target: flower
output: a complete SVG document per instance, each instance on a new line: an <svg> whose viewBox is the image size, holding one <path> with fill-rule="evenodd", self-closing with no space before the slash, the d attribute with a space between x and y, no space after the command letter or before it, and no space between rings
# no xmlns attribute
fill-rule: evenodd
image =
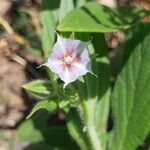
<svg viewBox="0 0 150 150"><path fill-rule="evenodd" d="M63 38L58 35L57 37L57 41L54 46L53 49L53 51L49 57L47 63L43 64L45 65L53 72L57 74L59 74L58 75L63 82L64 80L64 84L63 88L65 88L69 83L73 82L79 78L79 77L84 75L89 72L90 73L92 73L91 64L90 58L89 57L88 46L89 42L83 42L79 40L69 39Z"/></svg>

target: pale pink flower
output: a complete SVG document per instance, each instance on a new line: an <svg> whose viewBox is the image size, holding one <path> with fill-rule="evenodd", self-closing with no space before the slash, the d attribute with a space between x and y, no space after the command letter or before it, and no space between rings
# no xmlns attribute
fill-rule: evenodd
<svg viewBox="0 0 150 150"><path fill-rule="evenodd" d="M59 74L58 75L63 82L64 80L64 88L70 83L78 79L79 77L84 75L89 72L90 73L92 73L91 66L91 62L89 56L88 48L89 42L83 42L79 40L76 40L63 38L58 35L57 37L57 41L54 46L53 48L53 52L51 54L48 59L48 62L43 65L45 65L53 72L57 74Z"/></svg>

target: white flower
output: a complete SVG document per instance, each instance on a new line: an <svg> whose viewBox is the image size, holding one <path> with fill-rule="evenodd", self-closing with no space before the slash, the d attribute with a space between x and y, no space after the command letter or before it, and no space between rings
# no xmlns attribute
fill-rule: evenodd
<svg viewBox="0 0 150 150"><path fill-rule="evenodd" d="M79 77L84 75L89 72L90 73L92 73L91 66L91 62L89 57L88 46L89 42L83 42L79 40L76 40L63 38L58 35L57 37L57 41L55 44L53 48L53 52L51 54L48 59L48 62L43 65L45 65L53 72L57 74L60 78L65 83L63 87L65 88L68 84L78 79Z"/></svg>

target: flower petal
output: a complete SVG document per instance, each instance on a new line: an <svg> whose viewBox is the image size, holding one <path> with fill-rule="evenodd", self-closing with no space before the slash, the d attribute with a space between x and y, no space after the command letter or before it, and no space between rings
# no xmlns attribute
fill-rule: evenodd
<svg viewBox="0 0 150 150"><path fill-rule="evenodd" d="M59 46L63 49L64 49L65 52L69 51L73 49L76 50L79 45L81 42L82 41L78 40L69 39L61 37L58 35L57 40L58 47Z"/></svg>
<svg viewBox="0 0 150 150"><path fill-rule="evenodd" d="M49 58L47 63L44 64L53 72L59 75L59 74L63 72L64 68L64 67L61 61L59 60Z"/></svg>
<svg viewBox="0 0 150 150"><path fill-rule="evenodd" d="M91 72L90 68L88 71L86 68L86 67L78 63L75 63L69 70L66 66L65 71L61 72L59 75L60 79L65 82L64 87L65 88L69 83L73 82L79 78L79 77L84 75L89 72L91 73Z"/></svg>
<svg viewBox="0 0 150 150"><path fill-rule="evenodd" d="M72 69L73 67L72 71L75 75L76 74L77 77L82 76L91 71L87 70L86 66L87 68L87 66L84 65L79 63L74 63Z"/></svg>
<svg viewBox="0 0 150 150"><path fill-rule="evenodd" d="M77 48L76 47L76 52L77 54L82 53L85 49L88 50L88 48L89 42L84 42L80 41L80 42Z"/></svg>
<svg viewBox="0 0 150 150"><path fill-rule="evenodd" d="M68 54L71 53L76 50L79 45L81 42L82 41L76 40L68 39L61 37L58 35L57 36L57 41L54 45L53 49L53 53L50 55L53 55L55 57L61 55L61 56L66 54L67 52Z"/></svg>
<svg viewBox="0 0 150 150"><path fill-rule="evenodd" d="M76 56L79 57L79 63L83 64L81 65L86 65L90 62L89 53L87 48L84 48L84 50Z"/></svg>
<svg viewBox="0 0 150 150"><path fill-rule="evenodd" d="M71 70L66 67L64 71L59 74L60 79L65 82L63 88L64 88L70 83L76 80L77 80L78 77L77 74L76 74Z"/></svg>

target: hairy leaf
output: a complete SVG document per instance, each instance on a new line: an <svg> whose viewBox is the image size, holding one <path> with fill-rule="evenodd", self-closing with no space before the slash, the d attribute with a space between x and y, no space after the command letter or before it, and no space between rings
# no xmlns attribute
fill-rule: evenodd
<svg viewBox="0 0 150 150"><path fill-rule="evenodd" d="M57 103L53 102L55 101L43 100L45 101L41 101L36 104L30 113L27 117L27 119L32 116L35 112L41 109L45 109L50 112L54 112L57 108Z"/></svg>
<svg viewBox="0 0 150 150"><path fill-rule="evenodd" d="M51 93L52 89L51 91L52 88L50 82L42 80L38 80L31 82L24 85L23 86L24 89L28 91L35 96L41 99L44 99L50 97Z"/></svg>
<svg viewBox="0 0 150 150"><path fill-rule="evenodd" d="M150 48L149 50L150 44L150 24L142 24L136 28L132 37L126 44L125 49L125 59L124 65L122 70L118 76L113 92L112 97L112 106L114 121L114 133L111 150L135 150L138 145L141 144L148 134L150 130L150 97L149 93L150 89Z"/></svg>
<svg viewBox="0 0 150 150"><path fill-rule="evenodd" d="M89 2L84 6L80 8L74 10L69 13L68 14L62 21L58 26L57 29L64 32L66 31L82 32L113 32L117 31L121 29L125 29L130 27L134 22L135 24L135 19L137 19L137 15L138 16L143 16L143 11L142 12L141 11L142 15L140 13L140 11L134 11L134 7L129 9L131 10L128 12L128 16L132 15L132 19L130 19L130 20L125 17L127 17L126 13L120 13L120 11L114 10L108 7L102 5L96 4L98 3Z"/></svg>

